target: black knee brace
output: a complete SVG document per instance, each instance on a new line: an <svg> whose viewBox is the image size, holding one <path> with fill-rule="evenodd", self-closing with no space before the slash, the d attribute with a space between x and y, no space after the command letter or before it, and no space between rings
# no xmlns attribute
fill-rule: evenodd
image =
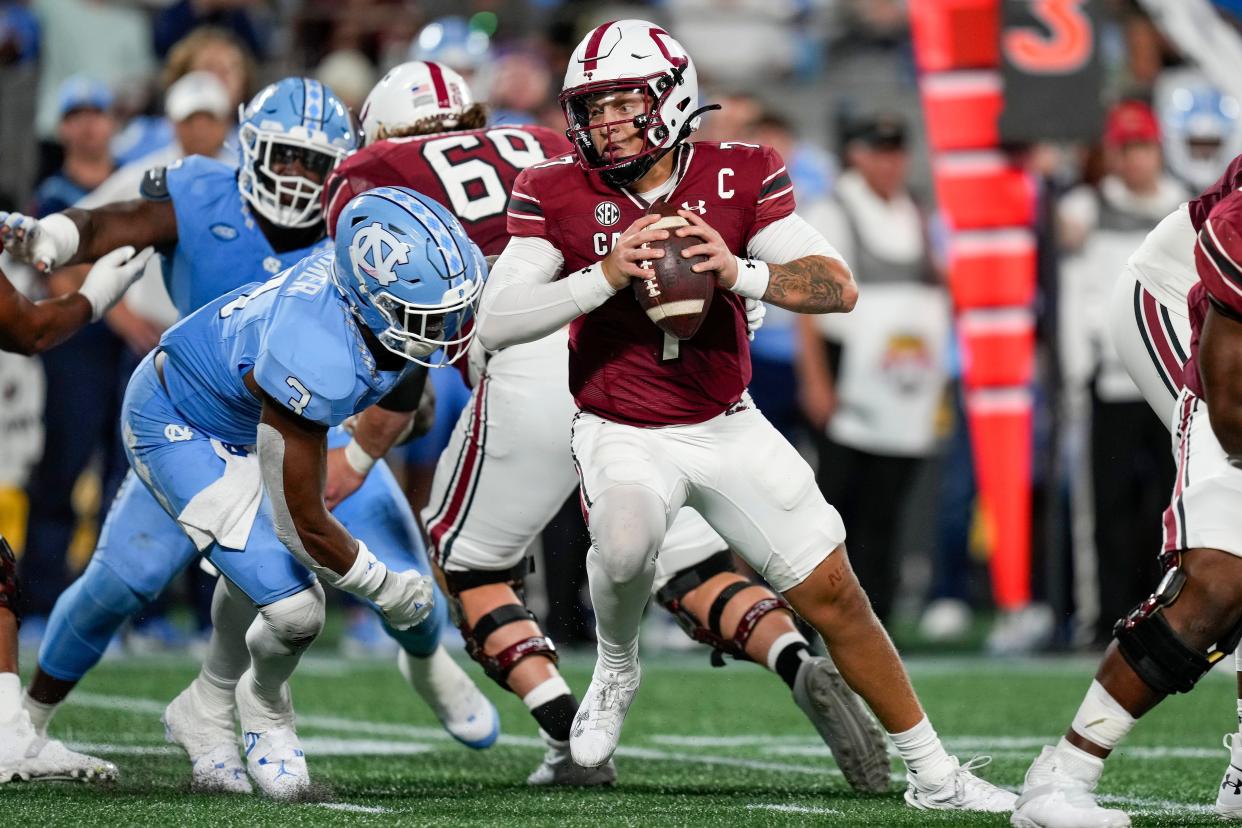
<svg viewBox="0 0 1242 828"><path fill-rule="evenodd" d="M1186 580L1178 555L1171 563L1155 592L1116 624L1114 632L1122 656L1143 682L1159 693L1168 694L1189 692L1202 677L1219 661L1235 649L1242 638L1242 622L1205 652L1186 644L1165 618L1163 609L1175 602Z"/></svg>
<svg viewBox="0 0 1242 828"><path fill-rule="evenodd" d="M551 639L545 634L530 637L514 643L492 657L484 651L484 643L495 631L508 624L528 620L539 626L538 618L522 604L511 604L498 607L480 618L473 628L468 624L459 597L462 592L492 584L504 584L510 586L519 597L523 598L524 577L531 570L529 559L510 569L493 571L479 570L461 572L445 571L444 575L450 598L450 615L461 632L469 655L482 666L486 674L504 689L512 691L507 682L507 677L520 661L531 656L540 655L546 657L555 665L558 661L557 651Z"/></svg>
<svg viewBox="0 0 1242 828"><path fill-rule="evenodd" d="M683 606L682 600L686 594L718 574L735 572L730 551L724 550L676 574L656 594L657 601L672 613L683 630L694 640L712 647L711 664L717 667L724 666L724 654L732 655L735 660L751 660L744 649L760 619L773 611L786 610L792 614L792 609L784 599L775 594L759 599L746 610L732 637L726 638L721 631L721 620L726 607L737 594L748 587L759 585L750 581L737 581L725 587L709 607L707 627L702 626L697 618Z"/></svg>
<svg viewBox="0 0 1242 828"><path fill-rule="evenodd" d="M0 535L0 606L9 609L14 615L20 626L20 614L19 610L21 593L17 573L17 565L15 555L6 540Z"/></svg>

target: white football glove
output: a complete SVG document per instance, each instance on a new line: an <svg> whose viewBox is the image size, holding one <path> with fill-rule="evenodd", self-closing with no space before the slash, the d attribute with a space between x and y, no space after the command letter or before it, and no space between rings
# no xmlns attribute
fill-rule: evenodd
<svg viewBox="0 0 1242 828"><path fill-rule="evenodd" d="M420 623L431 613L434 605L434 582L431 577L421 575L415 570L400 572L389 570L379 594L373 599L382 612L387 623L396 630L408 629Z"/></svg>
<svg viewBox="0 0 1242 828"><path fill-rule="evenodd" d="M80 239L78 228L74 222L59 212L40 220L18 213L0 212L0 245L15 259L32 265L41 272L48 273L70 259L77 251Z"/></svg>
<svg viewBox="0 0 1242 828"><path fill-rule="evenodd" d="M340 576L323 566L314 570L329 584L373 603L379 607L389 625L395 629L402 630L415 626L430 614L433 607L434 583L430 577L421 576L414 570L399 572L390 570L374 556L364 542L358 541L357 556L349 571Z"/></svg>
<svg viewBox="0 0 1242 828"><path fill-rule="evenodd" d="M135 255L134 246L126 246L110 252L97 260L88 273L79 291L90 303L92 308L92 321L97 321L122 297L127 289L142 275L149 260L154 253L154 247L148 247Z"/></svg>
<svg viewBox="0 0 1242 828"><path fill-rule="evenodd" d="M765 303L758 299L744 298L744 305L746 316L748 332L748 340L754 341L755 333L762 326L767 310Z"/></svg>

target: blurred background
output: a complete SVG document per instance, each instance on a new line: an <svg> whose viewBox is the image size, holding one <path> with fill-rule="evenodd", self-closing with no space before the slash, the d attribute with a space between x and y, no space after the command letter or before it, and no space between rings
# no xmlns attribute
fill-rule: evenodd
<svg viewBox="0 0 1242 828"><path fill-rule="evenodd" d="M1168 435L1119 365L1107 340L1103 307L1127 257L1161 218L1213 181L1242 147L1232 56L1240 56L1231 0L1071 0L1058 4L978 0L672 0L651 3L392 0L0 0L0 208L42 216L70 206L134 198L144 169L196 152L236 162L236 108L265 83L292 74L315 76L355 110L387 68L408 59L441 60L466 76L497 122L565 126L557 99L568 53L584 33L603 20L640 16L666 26L695 59L706 103L720 103L695 138L769 143L784 155L803 217L822 230L852 264L867 301L850 317L811 319L771 309L753 344L754 396L762 410L813 460L825 495L844 513L852 559L881 617L905 649L979 650L1002 654L1101 647L1115 620L1155 586L1160 517L1174 478ZM24 645L35 645L56 597L84 565L125 466L116 427L120 395L131 370L174 317L156 279L142 281L108 317L39 359L0 355L0 530L19 551L26 590ZM582 563L588 538L572 500L530 551L537 563L528 597L559 647L590 645L592 625ZM114 656L193 649L202 643L211 587L208 575L194 570L126 634ZM455 371L437 371L438 424L431 434L389 458L418 510L436 461L468 393ZM368 614L341 607L337 639L345 656L381 656L392 646ZM0 266L32 297L57 294L73 284L58 274L44 281L2 256ZM696 648L661 612L652 612L646 631L651 646Z"/></svg>

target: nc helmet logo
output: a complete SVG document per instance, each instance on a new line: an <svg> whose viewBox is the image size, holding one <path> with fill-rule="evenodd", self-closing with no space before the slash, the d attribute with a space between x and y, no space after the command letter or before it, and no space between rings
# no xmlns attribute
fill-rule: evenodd
<svg viewBox="0 0 1242 828"><path fill-rule="evenodd" d="M355 269L375 279L382 286L386 287L398 278L393 269L398 265L408 264L411 245L401 241L377 221L355 232L350 249L350 260Z"/></svg>

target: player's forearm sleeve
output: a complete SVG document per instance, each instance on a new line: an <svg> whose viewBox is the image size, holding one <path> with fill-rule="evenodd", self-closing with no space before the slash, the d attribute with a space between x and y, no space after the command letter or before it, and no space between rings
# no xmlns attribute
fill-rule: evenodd
<svg viewBox="0 0 1242 828"><path fill-rule="evenodd" d="M843 257L825 236L796 214L792 214L765 227L753 236L747 246L749 256L760 261L776 264L784 264L808 256L820 255L839 260L849 269Z"/></svg>
<svg viewBox="0 0 1242 828"><path fill-rule="evenodd" d="M615 292L608 284L600 267L596 265L574 273L563 279L555 280L563 264L563 257L552 244L543 239L517 236L511 241L493 267L482 299L477 334L481 344L490 351L539 339L561 328L573 319L602 305Z"/></svg>

